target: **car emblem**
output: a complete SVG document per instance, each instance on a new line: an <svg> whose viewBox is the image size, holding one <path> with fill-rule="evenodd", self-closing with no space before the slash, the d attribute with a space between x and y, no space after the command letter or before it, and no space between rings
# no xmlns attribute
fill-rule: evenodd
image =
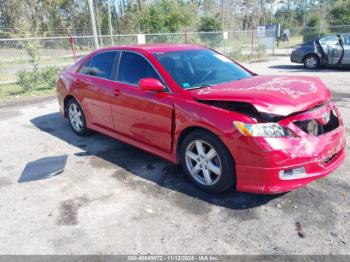
<svg viewBox="0 0 350 262"><path fill-rule="evenodd" d="M328 110L326 113L325 111L322 115L322 121L324 125L328 123L330 119L330 113Z"/></svg>

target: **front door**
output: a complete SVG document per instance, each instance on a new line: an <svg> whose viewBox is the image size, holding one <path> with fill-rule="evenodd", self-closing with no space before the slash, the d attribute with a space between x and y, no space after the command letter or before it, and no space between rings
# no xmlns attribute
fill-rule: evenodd
<svg viewBox="0 0 350 262"><path fill-rule="evenodd" d="M159 75L146 58L136 52L122 51L118 69L116 87L114 91L114 95L111 99L112 114L114 122L114 129L119 133L134 140L167 152L171 152L172 134L173 97L165 87L164 92L158 93L140 90L138 83L140 79L146 78L150 77L160 79Z"/></svg>
<svg viewBox="0 0 350 262"><path fill-rule="evenodd" d="M343 50L342 46L340 44L337 36L335 35L331 35L333 36L327 36L323 38L320 39L319 42L325 55L329 65L335 65L339 63L342 56Z"/></svg>
<svg viewBox="0 0 350 262"><path fill-rule="evenodd" d="M342 35L343 46L344 48L344 53L342 61L342 64L346 65L350 65L350 34L346 34L348 35Z"/></svg>

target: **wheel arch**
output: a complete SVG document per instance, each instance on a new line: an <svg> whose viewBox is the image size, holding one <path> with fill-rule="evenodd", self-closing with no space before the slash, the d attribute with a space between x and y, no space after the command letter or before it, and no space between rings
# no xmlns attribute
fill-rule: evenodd
<svg viewBox="0 0 350 262"><path fill-rule="evenodd" d="M79 103L77 99L73 96L69 94L70 95L66 95L63 101L64 105L64 117L68 117L68 102L72 99L73 99Z"/></svg>
<svg viewBox="0 0 350 262"><path fill-rule="evenodd" d="M180 159L181 145L185 137L191 133L192 133L199 130L206 132L216 137L222 144L224 146L231 157L234 163L235 163L235 161L234 157L224 142L220 137L221 136L207 128L200 126L188 126L182 130L178 136L176 143L176 162L179 163L180 161Z"/></svg>
<svg viewBox="0 0 350 262"><path fill-rule="evenodd" d="M302 61L304 64L304 60L307 59L305 58L312 55L317 57L319 60L319 62L321 62L321 58L320 55L314 52L311 52L307 53L303 56Z"/></svg>

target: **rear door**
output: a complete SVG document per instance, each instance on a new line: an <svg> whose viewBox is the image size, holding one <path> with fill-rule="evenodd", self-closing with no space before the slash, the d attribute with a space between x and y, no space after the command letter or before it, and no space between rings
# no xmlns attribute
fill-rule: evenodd
<svg viewBox="0 0 350 262"><path fill-rule="evenodd" d="M350 34L346 34L342 35L342 40L344 49L344 53L342 61L342 64L346 65L350 65Z"/></svg>
<svg viewBox="0 0 350 262"><path fill-rule="evenodd" d="M112 80L114 76L116 62L120 55L120 51L105 51L98 53L91 58L79 69L77 76L76 84L79 90L79 93L82 98L82 103L83 109L89 121L94 124L107 129L113 129L113 123L111 111L110 100L111 96L112 96L115 84Z"/></svg>
<svg viewBox="0 0 350 262"><path fill-rule="evenodd" d="M146 58L142 55L138 53L129 51L122 51L119 64L116 87L114 91L114 95L111 100L112 113L114 122L114 129L119 133L134 140L156 148L166 152L171 152L172 133L173 96L165 87L164 92L158 93L140 90L138 83L140 79L147 78L156 78L161 80L160 75Z"/></svg>
<svg viewBox="0 0 350 262"><path fill-rule="evenodd" d="M343 50L342 46L340 45L338 37L335 35L331 35L333 36L327 36L320 39L319 42L328 62L329 65L335 65L339 63L342 56Z"/></svg>

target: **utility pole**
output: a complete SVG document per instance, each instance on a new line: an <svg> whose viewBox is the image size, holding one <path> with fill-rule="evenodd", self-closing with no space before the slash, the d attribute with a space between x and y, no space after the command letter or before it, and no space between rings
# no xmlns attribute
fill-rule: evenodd
<svg viewBox="0 0 350 262"><path fill-rule="evenodd" d="M246 1L244 0L242 0L242 7L241 9L243 18L242 21L242 30L244 31L246 28L246 24L247 12L247 8Z"/></svg>
<svg viewBox="0 0 350 262"><path fill-rule="evenodd" d="M93 34L95 48L98 49L99 47L98 39L97 35L96 24L94 12L94 9L93 0L88 0L90 14L90 18Z"/></svg>
<svg viewBox="0 0 350 262"><path fill-rule="evenodd" d="M111 45L115 44L113 42L113 35L112 37L113 33L112 26L111 11L111 0L108 0L108 17L109 31L111 43Z"/></svg>
<svg viewBox="0 0 350 262"><path fill-rule="evenodd" d="M224 14L224 0L221 0L221 13L222 25L222 29L224 32L224 24L225 20L223 19L225 19Z"/></svg>
<svg viewBox="0 0 350 262"><path fill-rule="evenodd" d="M306 25L306 1L304 1L303 12L303 27L307 26Z"/></svg>
<svg viewBox="0 0 350 262"><path fill-rule="evenodd" d="M266 24L265 23L265 18L266 20L265 15L264 9L265 11L263 4L263 0L260 0L260 7L261 17L259 23L260 21L260 25Z"/></svg>

